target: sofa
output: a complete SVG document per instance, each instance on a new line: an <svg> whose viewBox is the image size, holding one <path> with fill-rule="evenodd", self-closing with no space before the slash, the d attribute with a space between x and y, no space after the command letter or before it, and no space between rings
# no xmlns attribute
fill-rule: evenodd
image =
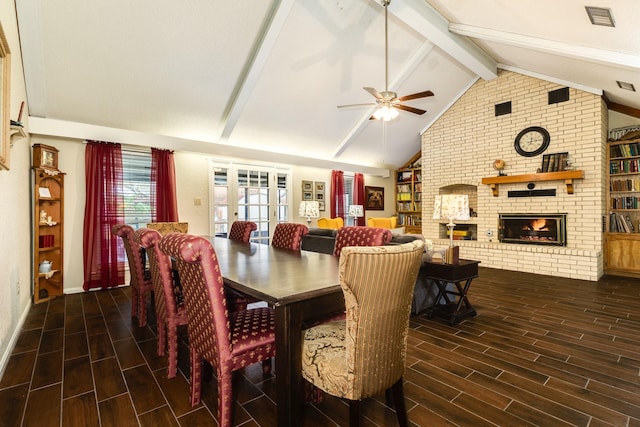
<svg viewBox="0 0 640 427"><path fill-rule="evenodd" d="M301 249L304 250L329 254L333 254L337 231L333 229L310 228L308 233L302 239ZM412 306L412 313L416 314L433 305L437 292L437 286L430 280L425 278L425 265L423 264L417 277ZM422 235L408 234L394 234L388 245L395 245L409 242L419 238L423 239ZM426 249L424 259L430 261L433 253L431 241L426 240Z"/></svg>

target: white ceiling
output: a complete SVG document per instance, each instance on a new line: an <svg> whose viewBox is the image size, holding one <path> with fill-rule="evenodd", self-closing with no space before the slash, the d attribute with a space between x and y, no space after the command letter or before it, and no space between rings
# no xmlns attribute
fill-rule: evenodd
<svg viewBox="0 0 640 427"><path fill-rule="evenodd" d="M80 0L16 0L30 118L30 130L34 133L94 139L228 155L372 172L401 165L420 149L420 136L477 78L493 79L500 67L604 95L611 101L640 111L640 94L619 89L615 80L630 82L640 91L640 9L636 0L593 0L589 5L611 7L617 27L592 26L581 1L569 0L392 0L389 10L389 88L400 96L431 89L436 96L405 102L411 106L427 110L421 117L404 111L393 122L370 121L371 107L338 109L336 105L371 102L373 98L362 86L384 90L384 8L374 0L192 0L185 2L162 0L111 0L105 3Z"/></svg>

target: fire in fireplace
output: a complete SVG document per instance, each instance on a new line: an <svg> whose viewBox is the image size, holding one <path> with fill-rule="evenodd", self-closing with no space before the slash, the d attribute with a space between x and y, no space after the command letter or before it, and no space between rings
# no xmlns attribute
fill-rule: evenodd
<svg viewBox="0 0 640 427"><path fill-rule="evenodd" d="M499 241L506 243L533 244L566 246L566 214L499 214Z"/></svg>

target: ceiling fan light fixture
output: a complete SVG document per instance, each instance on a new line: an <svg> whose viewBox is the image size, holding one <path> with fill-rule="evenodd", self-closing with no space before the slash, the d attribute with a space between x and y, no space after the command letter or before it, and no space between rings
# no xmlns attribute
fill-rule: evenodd
<svg viewBox="0 0 640 427"><path fill-rule="evenodd" d="M376 110L373 114L373 117L377 120L389 121L395 119L399 114L398 110L392 106L388 105L383 105Z"/></svg>

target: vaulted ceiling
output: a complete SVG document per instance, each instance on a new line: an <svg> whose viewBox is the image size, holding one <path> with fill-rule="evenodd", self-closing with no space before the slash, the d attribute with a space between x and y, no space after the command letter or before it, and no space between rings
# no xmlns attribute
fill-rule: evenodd
<svg viewBox="0 0 640 427"><path fill-rule="evenodd" d="M611 105L640 110L640 94L619 88L616 81L630 82L640 91L640 8L635 0L596 0L596 6L611 7L616 27L592 26L583 2L548 0L392 0L389 6L389 88L400 96L431 89L435 96L407 101L407 105L428 111L422 116L403 111L391 122L369 120L374 107L336 108L340 104L371 103L374 99L363 87L385 90L384 8L375 0L192 0L185 2L162 0L111 0L107 2L89 2L85 0L16 0L32 133L94 139L308 165L371 172L401 165L420 149L420 135L479 78L494 79L500 67L606 96Z"/></svg>

